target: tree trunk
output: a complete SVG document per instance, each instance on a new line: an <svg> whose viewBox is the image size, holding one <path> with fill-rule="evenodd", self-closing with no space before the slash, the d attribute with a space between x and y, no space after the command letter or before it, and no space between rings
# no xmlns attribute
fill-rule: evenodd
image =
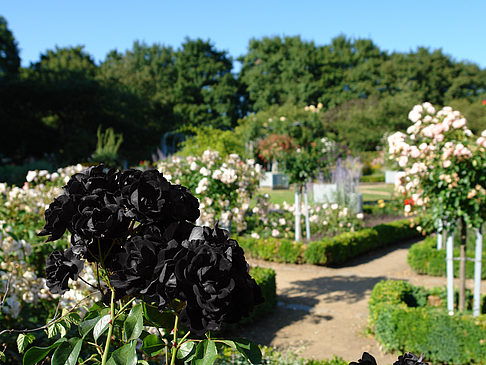
<svg viewBox="0 0 486 365"><path fill-rule="evenodd" d="M465 308L465 299L466 277L466 252L467 230L467 226L464 218L461 218L461 225L460 248L460 273L459 271L460 276L459 299L459 310L464 312Z"/></svg>

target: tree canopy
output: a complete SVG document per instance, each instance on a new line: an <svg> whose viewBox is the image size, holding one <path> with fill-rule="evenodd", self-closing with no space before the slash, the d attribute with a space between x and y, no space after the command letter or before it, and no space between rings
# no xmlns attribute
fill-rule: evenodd
<svg viewBox="0 0 486 365"><path fill-rule="evenodd" d="M276 111L285 111L299 119L306 105L319 105L319 113L312 117L309 136L327 136L354 150L376 150L385 132L404 128L408 108L419 101L427 100L438 105L450 104L458 106L470 120L471 128L480 130L486 123L486 106L480 103L486 95L486 71L473 63L459 62L441 51L422 48L404 53L382 51L371 39L352 39L341 34L324 46L298 37L266 37L250 40L247 53L240 57L241 69L236 74L231 56L208 40L186 38L178 48L135 41L131 49L123 51L113 50L98 65L83 46L61 47L46 51L28 67L21 67L17 43L4 18L0 18L0 155L15 162L48 156L62 163L86 160L96 148L96 130L111 128L124 139L119 157L132 162L148 158L156 150L164 133L177 131L191 134L199 129L228 139L228 134L217 134L214 130L237 131L246 147L268 133L263 126ZM272 124L276 134L287 128L290 134L303 129L280 122Z"/></svg>

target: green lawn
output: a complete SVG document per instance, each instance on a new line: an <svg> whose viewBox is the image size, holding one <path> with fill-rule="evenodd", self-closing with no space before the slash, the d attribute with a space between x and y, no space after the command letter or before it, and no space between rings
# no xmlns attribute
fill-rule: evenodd
<svg viewBox="0 0 486 365"><path fill-rule="evenodd" d="M390 199L394 191L394 186L391 184L380 183L378 184L360 184L360 190L363 195L363 201L368 202L377 201L381 199L386 200ZM282 204L284 200L291 204L294 202L294 198L295 190L291 188L292 189L273 190L269 188L260 188L259 191L260 193L265 194L266 193L270 195L270 201L275 204ZM313 202L312 192L309 192L309 203Z"/></svg>

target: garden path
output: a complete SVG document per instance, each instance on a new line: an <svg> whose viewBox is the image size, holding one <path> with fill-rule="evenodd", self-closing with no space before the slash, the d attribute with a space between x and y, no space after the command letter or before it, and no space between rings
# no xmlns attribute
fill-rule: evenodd
<svg viewBox="0 0 486 365"><path fill-rule="evenodd" d="M261 344L274 346L280 349L299 353L301 357L320 359L331 358L335 355L342 357L347 361L355 361L361 357L362 352L366 351L372 354L380 365L393 364L399 354L387 354L382 351L380 346L366 331L368 311L367 305L372 288L381 279L398 279L407 280L413 284L429 287L446 285L446 278L417 275L409 267L406 261L408 249L413 242L407 242L363 256L342 267L336 268L322 267L311 265L301 265L272 263L259 260L248 260L252 266L272 267L277 272L277 283L278 305L275 311L257 323L240 329L238 334ZM483 281L482 293L486 293L486 282ZM468 281L467 287L472 289L472 281Z"/></svg>

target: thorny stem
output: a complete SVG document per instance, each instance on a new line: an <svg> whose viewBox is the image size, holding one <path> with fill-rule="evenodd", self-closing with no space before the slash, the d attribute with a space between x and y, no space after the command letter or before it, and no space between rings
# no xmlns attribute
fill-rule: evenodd
<svg viewBox="0 0 486 365"><path fill-rule="evenodd" d="M190 332L189 330L181 339L178 344L176 348L178 350L183 343L184 343L185 339L189 336Z"/></svg>
<svg viewBox="0 0 486 365"><path fill-rule="evenodd" d="M116 320L123 312L136 298L135 297L131 299L118 311L118 312L114 318L113 320Z"/></svg>
<svg viewBox="0 0 486 365"><path fill-rule="evenodd" d="M177 344L177 332L179 317L176 313L175 320L173 334L173 348L172 352L171 365L173 365L175 364L175 360L178 347Z"/></svg>
<svg viewBox="0 0 486 365"><path fill-rule="evenodd" d="M105 365L108 358L110 344L113 331L114 324L115 298L115 293L114 288L110 287L111 291L111 295L110 314L110 319L108 331L107 338L104 351L103 354L102 361L101 365Z"/></svg>

